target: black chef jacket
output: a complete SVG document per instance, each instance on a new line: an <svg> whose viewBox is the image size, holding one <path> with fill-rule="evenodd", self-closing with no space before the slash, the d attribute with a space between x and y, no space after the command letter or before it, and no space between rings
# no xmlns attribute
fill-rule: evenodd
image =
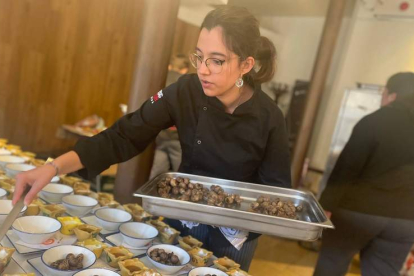
<svg viewBox="0 0 414 276"><path fill-rule="evenodd" d="M205 96L197 74L183 76L176 82L157 93L143 104L140 109L121 118L112 126L106 130L90 138L79 140L74 149L85 168L79 173L86 178L92 178L113 164L123 162L142 152L155 138L161 130L176 125L182 149L182 161L179 171L185 173L284 187L291 187L290 180L290 166L287 135L284 120L282 113L275 103L260 89L260 85L255 86L253 95L249 100L237 107L233 114L226 113L224 106L217 98Z"/></svg>

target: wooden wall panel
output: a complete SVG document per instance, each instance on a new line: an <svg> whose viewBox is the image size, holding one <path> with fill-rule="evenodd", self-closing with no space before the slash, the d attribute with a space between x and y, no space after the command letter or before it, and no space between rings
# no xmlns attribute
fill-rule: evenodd
<svg viewBox="0 0 414 276"><path fill-rule="evenodd" d="M24 149L47 155L57 155L71 148L75 141L56 139L56 131L61 124L72 124L91 114L97 114L105 119L108 126L121 116L119 103L127 103L133 69L134 56L137 51L137 43L140 37L142 0L0 0L0 137L6 137L13 143L21 145ZM199 28L177 20L176 31L172 53L188 53L194 50L198 38Z"/></svg>
<svg viewBox="0 0 414 276"><path fill-rule="evenodd" d="M108 124L113 123L121 114L118 104L127 102L135 53L140 33L140 16L143 0L135 0L0 0L0 137L8 137L11 142L22 145L25 149L45 153L62 151L73 144L55 138L56 129L63 123L74 123L87 116L95 113L103 117Z"/></svg>
<svg viewBox="0 0 414 276"><path fill-rule="evenodd" d="M177 20L173 47L172 52L174 54L180 53L185 54L193 53L197 44L199 34L200 30L200 27L193 25L187 23L180 20Z"/></svg>
<svg viewBox="0 0 414 276"><path fill-rule="evenodd" d="M172 51L172 55L183 54L187 55L194 52L197 43L200 30L199 26L192 25L177 19L175 34L173 47ZM195 73L196 71L191 65L188 73Z"/></svg>

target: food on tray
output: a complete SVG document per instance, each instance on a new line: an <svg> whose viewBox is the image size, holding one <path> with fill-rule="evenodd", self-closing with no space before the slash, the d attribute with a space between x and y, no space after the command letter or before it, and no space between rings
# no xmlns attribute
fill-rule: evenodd
<svg viewBox="0 0 414 276"><path fill-rule="evenodd" d="M62 224L61 233L65 235L71 235L74 233L74 229L79 226L83 224L83 222L77 217L58 217L57 220Z"/></svg>
<svg viewBox="0 0 414 276"><path fill-rule="evenodd" d="M125 204L123 205L124 209L132 215L136 212L140 212L145 210L138 204L134 204L130 203L132 204Z"/></svg>
<svg viewBox="0 0 414 276"><path fill-rule="evenodd" d="M73 270L82 269L83 267L83 263L84 255L79 253L76 257L74 254L70 253L63 259L58 260L50 264L51 267L54 268L61 270Z"/></svg>
<svg viewBox="0 0 414 276"><path fill-rule="evenodd" d="M106 206L112 208L116 208L121 205L120 204L120 203L114 200L114 196L113 194L100 192L99 194L98 192L98 201L101 206Z"/></svg>
<svg viewBox="0 0 414 276"><path fill-rule="evenodd" d="M37 167L43 166L44 165L46 161L42 159L31 159L29 163L32 165L36 166Z"/></svg>
<svg viewBox="0 0 414 276"><path fill-rule="evenodd" d="M159 236L162 243L172 244L179 235L181 233L175 229L171 227L167 224L159 220L150 220L146 222L155 227L159 232Z"/></svg>
<svg viewBox="0 0 414 276"><path fill-rule="evenodd" d="M303 208L302 205L295 206L293 202L288 200L284 201L278 198L271 198L267 196L260 196L256 201L251 204L252 211L263 214L276 216L286 218L297 219L297 212L301 212Z"/></svg>
<svg viewBox="0 0 414 276"><path fill-rule="evenodd" d="M16 155L23 158L29 162L27 163L31 163L31 160L34 160L36 156L36 154L31 152L25 151L27 152L22 152Z"/></svg>
<svg viewBox="0 0 414 276"><path fill-rule="evenodd" d="M0 246L0 275L2 275L2 274L9 263L15 250L14 248L9 248Z"/></svg>
<svg viewBox="0 0 414 276"><path fill-rule="evenodd" d="M53 204L49 205L43 205L39 206L41 212L43 216L55 218L62 216L65 213L66 209L61 205L56 204Z"/></svg>
<svg viewBox="0 0 414 276"><path fill-rule="evenodd" d="M27 216L31 216L38 215L40 211L40 206L44 205L42 201L38 199L36 199L32 201L32 202L27 208L26 214Z"/></svg>
<svg viewBox="0 0 414 276"><path fill-rule="evenodd" d="M237 269L233 269L227 272L228 275L231 276L251 276L251 275L244 271L238 268Z"/></svg>
<svg viewBox="0 0 414 276"><path fill-rule="evenodd" d="M151 216L153 215L145 211L134 211L136 212L132 213L133 220L137 222L144 222L155 219L157 217Z"/></svg>
<svg viewBox="0 0 414 276"><path fill-rule="evenodd" d="M73 186L74 192L77 195L83 195L87 196L90 195L91 192L90 187L91 184L86 182L75 182Z"/></svg>
<svg viewBox="0 0 414 276"><path fill-rule="evenodd" d="M62 184L65 184L72 187L73 187L75 183L80 182L82 182L82 179L78 177L68 176L60 176L60 182L61 180Z"/></svg>
<svg viewBox="0 0 414 276"><path fill-rule="evenodd" d="M11 179L7 177L8 178L0 179L0 188L1 188L7 191L8 193L7 199L9 199L11 200L13 196L15 188L15 179Z"/></svg>
<svg viewBox="0 0 414 276"><path fill-rule="evenodd" d="M235 262L232 260L226 257L222 257L224 258L219 258L213 261L214 262L214 266L218 268L220 270L224 272L228 272L228 271L240 268L240 265Z"/></svg>
<svg viewBox="0 0 414 276"><path fill-rule="evenodd" d="M85 224L81 224L74 228L73 231L75 234L78 240L78 241L82 241L93 238L96 238L102 229L102 228L92 225Z"/></svg>
<svg viewBox="0 0 414 276"><path fill-rule="evenodd" d="M104 250L106 254L106 259L108 263L111 267L118 268L119 268L119 266L118 262L128 259L132 259L133 255L129 250L122 246L119 246L115 247L105 248Z"/></svg>
<svg viewBox="0 0 414 276"><path fill-rule="evenodd" d="M213 253L205 249L197 247L195 247L189 251L188 252L191 258L191 264L194 266L199 267L206 266L208 262L208 260L212 257Z"/></svg>
<svg viewBox="0 0 414 276"><path fill-rule="evenodd" d="M173 252L169 253L165 252L165 250L164 249L160 249L154 248L150 253L150 258L157 262L168 265L181 265L181 263L177 255L176 256Z"/></svg>
<svg viewBox="0 0 414 276"><path fill-rule="evenodd" d="M76 243L76 245L84 247L92 251L95 255L97 259L100 258L101 255L104 249L108 246L104 243L94 238L93 239L89 239L79 242Z"/></svg>
<svg viewBox="0 0 414 276"><path fill-rule="evenodd" d="M178 241L179 243L181 248L182 248L188 252L189 251L195 247L200 247L204 244L190 235L188 236L182 237L178 237Z"/></svg>
<svg viewBox="0 0 414 276"><path fill-rule="evenodd" d="M119 262L120 272L121 272L121 276L135 276L144 271L149 269L137 258L133 258L135 259L130 259L122 261Z"/></svg>
<svg viewBox="0 0 414 276"><path fill-rule="evenodd" d="M224 189L218 185L212 185L210 189L206 188L201 184L197 183L193 183L187 178L183 178L179 177L175 178L166 177L159 182L157 186L158 190L158 194L162 197L194 202L200 203L204 203L209 205L221 207L228 207L237 206L241 204L242 200L239 195L235 194L231 194L225 193Z"/></svg>

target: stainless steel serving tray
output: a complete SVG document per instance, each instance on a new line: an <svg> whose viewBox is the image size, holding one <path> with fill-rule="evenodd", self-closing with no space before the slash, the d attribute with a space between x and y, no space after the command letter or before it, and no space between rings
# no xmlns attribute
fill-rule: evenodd
<svg viewBox="0 0 414 276"><path fill-rule="evenodd" d="M171 218L199 222L205 224L228 227L246 230L253 232L277 236L286 238L309 241L318 239L321 235L324 228L334 228L333 224L326 216L322 208L314 196L310 193L297 190L228 180L207 177L195 175L179 173L166 173L158 176L144 185L134 193L134 196L143 198L143 206L145 210L155 215ZM157 188L158 181L166 177L177 178L175 177L189 178L191 182L200 183L208 188L212 185L219 185L228 193L232 193L239 194L244 201L238 208L226 208L211 206L203 204L163 198L158 195ZM299 219L295 220L250 212L250 204L262 195L293 201L295 205L302 204L303 210L298 213Z"/></svg>

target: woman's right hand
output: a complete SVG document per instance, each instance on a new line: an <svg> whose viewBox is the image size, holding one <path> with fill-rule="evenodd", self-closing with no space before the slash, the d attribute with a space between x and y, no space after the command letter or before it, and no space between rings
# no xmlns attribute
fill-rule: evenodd
<svg viewBox="0 0 414 276"><path fill-rule="evenodd" d="M24 204L27 206L32 202L35 197L46 185L50 183L51 179L55 176L56 171L54 167L50 165L44 165L35 169L17 174L16 178L16 182L14 194L13 199L13 205L17 203L21 196L24 190L27 185L31 186L31 188L24 200Z"/></svg>

